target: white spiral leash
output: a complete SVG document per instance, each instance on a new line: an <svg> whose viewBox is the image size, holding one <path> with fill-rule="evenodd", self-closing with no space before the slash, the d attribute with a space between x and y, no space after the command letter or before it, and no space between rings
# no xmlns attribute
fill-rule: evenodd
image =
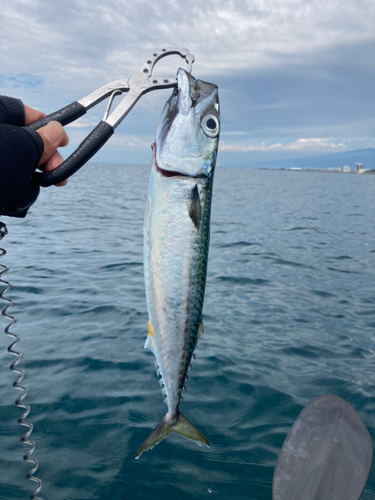
<svg viewBox="0 0 375 500"><path fill-rule="evenodd" d="M0 284L5 286L0 293L0 298L7 304L2 311L2 315L11 322L5 328L5 333L14 340L8 348L7 351L18 358L10 364L10 370L15 373L18 377L13 383L13 387L23 392L15 402L16 406L25 410L22 416L17 419L19 424L28 428L27 432L21 437L21 441L32 447L23 457L24 460L32 464L33 468L27 473L27 478L32 481L38 483L38 488L29 496L33 500L43 500L43 498L38 496L42 488L42 481L34 475L38 468L38 461L30 456L35 452L35 442L29 438L33 430L33 425L25 420L30 411L30 406L22 402L27 395L27 389L19 383L24 379L25 373L22 369L16 367L22 359L22 354L12 349L20 340L16 334L9 330L18 321L8 313L13 304L12 300L3 295L11 288L11 284L2 278L8 272L8 268L0 263ZM0 242L8 233L6 225L0 221ZM0 248L0 259L6 254L5 249Z"/></svg>

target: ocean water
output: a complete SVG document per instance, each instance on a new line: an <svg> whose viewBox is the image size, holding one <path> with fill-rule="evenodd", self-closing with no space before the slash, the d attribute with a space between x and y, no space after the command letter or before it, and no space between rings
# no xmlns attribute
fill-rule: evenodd
<svg viewBox="0 0 375 500"><path fill-rule="evenodd" d="M7 277L14 286L8 294L15 302L12 312L18 321L14 331L20 336L24 370L36 446L35 456L41 463L37 474L43 481L42 497L47 500L193 499L270 500L274 467L285 437L302 408L317 395L333 393L347 400L359 412L371 435L375 438L375 217L375 176L218 168L214 188L209 264L204 310L205 335L200 339L181 410L208 438L211 448L200 447L174 434L137 460L133 460L136 450L167 411L155 374L153 354L143 349L147 331L147 317L142 264L142 227L149 172L148 166L89 164L73 177L66 188L45 188L26 220L6 219L9 233L0 244L8 251L2 262L10 268ZM30 468L21 458L29 448L18 440L25 430L16 423L21 411L13 405L19 393L11 386L14 378L8 367L13 357L7 353L8 337L3 333L0 338L0 499L27 499L36 486L25 478ZM375 499L375 469L373 465L362 499Z"/></svg>

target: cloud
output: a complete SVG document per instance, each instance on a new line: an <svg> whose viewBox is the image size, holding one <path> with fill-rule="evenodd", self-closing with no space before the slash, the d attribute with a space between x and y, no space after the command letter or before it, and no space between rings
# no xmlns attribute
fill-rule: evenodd
<svg viewBox="0 0 375 500"><path fill-rule="evenodd" d="M0 75L0 87L11 90L22 88L30 89L34 89L42 85L45 79L40 75L24 74L26 73L13 74L5 73Z"/></svg>
<svg viewBox="0 0 375 500"><path fill-rule="evenodd" d="M343 151L347 149L343 143L334 143L331 139L315 138L301 138L294 142L285 144L278 143L267 146L263 143L259 146L255 146L242 144L228 144L224 142L221 142L220 147L220 151L225 152L243 153L250 152L273 152L278 151L282 152L291 151L324 152L331 151L329 152Z"/></svg>
<svg viewBox="0 0 375 500"><path fill-rule="evenodd" d="M3 64L14 67L20 64L36 70L58 75L65 80L66 71L83 79L95 76L106 75L110 78L134 73L149 53L165 44L169 46L188 47L197 57L196 65L199 73L212 75L251 68L267 67L271 65L283 65L285 56L308 60L315 51L344 43L356 43L374 39L373 20L375 8L373 0L332 0L328 3L324 0L281 0L270 2L259 0L209 0L205 2L194 0L182 4L174 0L130 2L126 0L109 0L105 2L82 0L52 0L47 3L41 0L13 0L3 4L0 20ZM13 59L15 51L19 58Z"/></svg>
<svg viewBox="0 0 375 500"><path fill-rule="evenodd" d="M93 117L88 117L84 116L84 117L65 126L68 130L72 128L81 128L94 127L98 125L98 121Z"/></svg>
<svg viewBox="0 0 375 500"><path fill-rule="evenodd" d="M122 134L116 134L110 139L112 147L113 146L121 149L125 147L138 151L147 151L151 157L151 145L154 140L150 138L150 139L134 135Z"/></svg>
<svg viewBox="0 0 375 500"><path fill-rule="evenodd" d="M182 3L178 0L140 0L136 2L125 0L49 0L11 0L3 3L0 13L0 92L22 98L26 104L49 113L85 96L102 85L116 79L129 77L138 71L149 54L165 45L189 49L197 58L192 71L195 76L219 84L222 119L222 138L238 135L240 144L222 144L222 152L258 151L270 154L285 151L333 150L332 143L366 147L372 139L371 120L374 115L373 90L374 68L370 61L373 57L375 34L373 27L375 4L373 0L257 0L194 0ZM153 135L162 107L171 91L161 91L144 95L113 136L138 137L138 142L124 139L121 145L109 140L106 151L129 150L129 162L137 146ZM90 117L69 127L69 135L96 124L103 118L105 106L90 109ZM182 60L175 56L160 63L159 75L168 76L175 73ZM298 143L301 137L335 137L325 145ZM244 141L240 135L249 137L250 141Z"/></svg>

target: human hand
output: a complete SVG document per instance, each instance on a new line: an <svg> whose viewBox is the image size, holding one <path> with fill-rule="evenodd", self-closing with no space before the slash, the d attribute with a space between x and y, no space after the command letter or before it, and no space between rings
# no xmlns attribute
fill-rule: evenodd
<svg viewBox="0 0 375 500"><path fill-rule="evenodd" d="M41 159L37 167L46 172L53 170L57 167L64 161L57 148L64 147L69 143L69 139L65 131L60 123L55 121L51 121L45 126L37 130L37 132L42 138L44 145L44 151ZM25 117L25 125L27 125L46 116L45 114L34 109L24 105ZM55 185L58 186L62 186L66 185L68 181L66 180Z"/></svg>

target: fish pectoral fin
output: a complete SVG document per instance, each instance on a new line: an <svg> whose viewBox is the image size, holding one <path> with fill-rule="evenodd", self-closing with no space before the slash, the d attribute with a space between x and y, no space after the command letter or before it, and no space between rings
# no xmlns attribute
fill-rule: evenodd
<svg viewBox="0 0 375 500"><path fill-rule="evenodd" d="M206 446L210 446L209 442L201 432L197 430L189 420L180 413L178 413L177 420L171 425L170 420L168 413L152 432L148 438L146 439L137 452L135 458L138 459L142 454L142 453L151 449L166 437L170 432L175 432L188 439L196 442L200 445L205 444Z"/></svg>
<svg viewBox="0 0 375 500"><path fill-rule="evenodd" d="M197 230L199 229L201 218L201 204L197 185L196 183L190 194L190 196L188 202L188 211L189 215Z"/></svg>

